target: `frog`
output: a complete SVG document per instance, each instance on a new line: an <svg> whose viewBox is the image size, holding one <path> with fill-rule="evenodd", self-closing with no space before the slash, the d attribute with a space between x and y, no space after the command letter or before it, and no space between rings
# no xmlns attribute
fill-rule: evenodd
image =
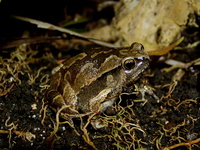
<svg viewBox="0 0 200 150"><path fill-rule="evenodd" d="M91 121L92 126L97 129L102 127L98 121L97 116L105 112L108 107L112 107L115 101L118 99L124 88L134 84L145 70L148 68L150 62L150 58L147 52L144 51L144 46L141 44L136 42L131 45L132 46L126 47L111 48L105 47L96 47L81 53L67 60L63 63L61 68L53 75L50 82L50 86L47 90L45 94L45 99L48 105L57 113L63 106L65 108L60 112L60 117L69 120L73 124L72 118L79 117L90 116L93 114L98 114Z"/></svg>

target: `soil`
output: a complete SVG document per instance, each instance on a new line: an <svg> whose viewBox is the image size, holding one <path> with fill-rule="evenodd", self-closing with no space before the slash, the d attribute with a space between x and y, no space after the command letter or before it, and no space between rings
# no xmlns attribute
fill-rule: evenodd
<svg viewBox="0 0 200 150"><path fill-rule="evenodd" d="M73 119L74 123L74 129L60 117L58 121L66 123L60 124L54 136L52 133L56 128L56 113L46 106L44 100L45 91L48 87L52 69L58 65L59 60L67 59L84 50L94 46L91 42L88 47L88 43L85 44L84 40L78 40L70 37L66 43L72 43L66 48L56 47L54 42L21 45L17 47L9 49L2 49L0 59L0 141L0 149L56 149L68 149L72 150L81 149L97 149L101 150L106 149L136 149L140 150L171 149L180 150L189 149L196 150L200 148L200 105L199 101L200 91L200 65L195 63L187 64L199 58L200 58L200 45L190 48L172 51L165 56L166 60L172 59L185 63L185 67L177 67L166 72L166 68L172 67L166 64L164 60L158 60L158 57L151 57L151 64L143 76L135 84L142 90L144 86L154 89L155 96L152 94L145 93L145 102L142 98L141 93L133 94L123 94L114 105L113 111L102 114L102 120L109 125L100 129L94 129L90 124L86 125L88 117ZM199 28L191 28L186 30L181 34L185 36L185 40L181 43L180 47L184 48L188 43L192 43L199 40ZM31 26L31 33L40 35L47 31L37 29ZM49 33L58 35L58 33L53 32ZM144 80L147 82L142 86Z"/></svg>

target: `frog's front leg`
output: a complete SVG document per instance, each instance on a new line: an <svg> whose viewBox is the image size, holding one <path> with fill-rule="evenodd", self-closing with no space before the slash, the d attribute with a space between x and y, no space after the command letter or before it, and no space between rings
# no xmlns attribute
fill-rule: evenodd
<svg viewBox="0 0 200 150"><path fill-rule="evenodd" d="M160 100L158 96L153 92L157 91L151 86L146 78L142 78L138 81L140 81L140 85L138 86L136 86L136 90L141 93L142 97L142 100L145 100L145 95L146 93L153 97L157 102L158 104L160 101Z"/></svg>
<svg viewBox="0 0 200 150"><path fill-rule="evenodd" d="M112 106L114 102L116 99L116 97L112 98L109 96L112 96L108 94L110 94L112 90L111 88L107 88L107 89L102 90L97 96L92 99L91 100L89 104L90 108L90 111L96 113L96 114L91 120L91 125L96 129L97 129L107 126L107 124L100 119L100 114L104 112L108 107Z"/></svg>
<svg viewBox="0 0 200 150"><path fill-rule="evenodd" d="M100 114L106 111L111 109L112 106L116 99L117 98L114 98L108 101L106 101L101 104L101 108L100 112L95 115L91 120L91 125L92 125L94 129L98 129L100 128L107 127L108 125L108 123L102 120ZM112 110L113 112L113 109Z"/></svg>

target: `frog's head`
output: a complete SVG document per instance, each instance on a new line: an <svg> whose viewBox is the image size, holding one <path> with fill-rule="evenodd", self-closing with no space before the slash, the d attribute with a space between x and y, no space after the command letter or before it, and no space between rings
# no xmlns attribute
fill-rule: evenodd
<svg viewBox="0 0 200 150"><path fill-rule="evenodd" d="M150 59L148 54L144 51L144 48L142 44L138 43L134 43L130 46L131 47L126 49L120 50L121 55L123 55L123 58L121 62L122 64L122 71L125 73L126 77L126 84L130 84L137 80L142 72L149 66Z"/></svg>

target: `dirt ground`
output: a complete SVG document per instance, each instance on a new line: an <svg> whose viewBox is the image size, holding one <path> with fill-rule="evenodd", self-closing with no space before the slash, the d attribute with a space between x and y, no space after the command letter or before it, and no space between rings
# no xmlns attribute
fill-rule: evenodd
<svg viewBox="0 0 200 150"><path fill-rule="evenodd" d="M152 56L150 65L148 69L142 77L147 81L146 86L154 89L155 97L151 94L145 93L145 100L142 100L142 95L138 92L131 94L125 94L121 95L113 107L115 112L102 114L102 121L106 122L109 126L96 130L90 124L86 124L88 121L88 117L74 119L75 128L71 128L63 119L59 117L59 121L64 123L58 125L58 130L53 134L57 126L56 117L56 113L46 106L44 100L44 94L49 84L52 69L56 67L59 61L73 56L80 52L94 46L94 44L83 44L85 40L79 40L70 37L66 42L71 44L65 48L56 47L55 41L32 44L24 44L14 48L0 50L0 63L0 149L48 149L68 149L72 150L81 149L97 149L101 150L106 149L133 149L142 150L169 149L182 150L186 149L196 150L200 149L200 106L199 102L200 90L200 45L192 47L186 47L189 43L193 43L200 40L199 28L187 28L182 34L185 38L183 42L179 45L180 49L172 51L165 56L166 60L159 60L158 62L159 57ZM170 66L165 62L171 59L181 62L184 65ZM41 30L31 26L31 34L45 34L46 30ZM142 90L142 80L139 80L134 84ZM58 33L51 32L53 35Z"/></svg>

